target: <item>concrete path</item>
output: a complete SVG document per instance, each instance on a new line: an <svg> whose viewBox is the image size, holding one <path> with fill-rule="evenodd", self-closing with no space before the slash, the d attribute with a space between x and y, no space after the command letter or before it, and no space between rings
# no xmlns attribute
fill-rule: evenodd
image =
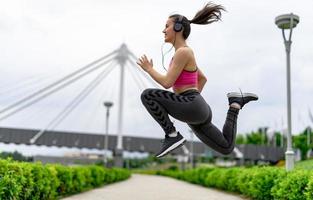
<svg viewBox="0 0 313 200"><path fill-rule="evenodd" d="M68 197L62 200L241 200L246 199L236 195L228 194L217 190L211 189L196 185L181 181L166 177L159 176L143 175L133 174L132 177L125 181L109 185L80 194Z"/></svg>

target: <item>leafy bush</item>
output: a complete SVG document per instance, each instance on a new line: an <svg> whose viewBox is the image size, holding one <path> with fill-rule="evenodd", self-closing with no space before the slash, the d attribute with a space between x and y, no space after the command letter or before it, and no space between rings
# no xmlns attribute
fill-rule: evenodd
<svg viewBox="0 0 313 200"><path fill-rule="evenodd" d="M15 164L8 163L7 161L1 160L0 161L0 197L4 197L8 199L13 199L20 194L23 188L23 184L25 183L25 179L23 179L23 175L22 168Z"/></svg>
<svg viewBox="0 0 313 200"><path fill-rule="evenodd" d="M34 184L35 183L32 190L31 197L34 200L51 199L55 199L57 196L57 191L56 191L59 185L59 181L57 177L57 172L50 166L44 166L40 163L34 163L36 164L32 164L31 171Z"/></svg>
<svg viewBox="0 0 313 200"><path fill-rule="evenodd" d="M286 172L282 169L281 168L267 167L253 167L255 168L246 169L248 170L244 173L243 173L246 178L244 179L245 183L241 181L239 188L240 188L240 192L255 199L263 200L272 199L273 199L273 196L271 192L272 187L275 185L275 181L279 179L283 178L286 176Z"/></svg>
<svg viewBox="0 0 313 200"><path fill-rule="evenodd" d="M308 192L307 189L308 184L310 176L311 176L312 172L305 170L296 170L287 174L287 176L281 178L276 180L275 183L274 187L272 189L272 194L274 198L280 200L280 199L289 200L303 200L307 199L305 194Z"/></svg>
<svg viewBox="0 0 313 200"><path fill-rule="evenodd" d="M29 200L56 199L60 197L76 193L83 191L106 184L127 179L130 175L129 171L122 169L108 169L98 166L84 166L68 167L60 165L51 165L53 164L43 165L40 163L25 163L13 161L9 159L10 160L0 160L0 199L16 200L21 199Z"/></svg>
<svg viewBox="0 0 313 200"><path fill-rule="evenodd" d="M305 195L307 199L313 199L313 174L311 174L309 178L309 182L308 182Z"/></svg>
<svg viewBox="0 0 313 200"><path fill-rule="evenodd" d="M65 166L59 165L55 165L55 170L56 168L58 178L60 183L57 189L57 191L60 196L64 196L64 195L73 193L73 170L71 170L71 168Z"/></svg>
<svg viewBox="0 0 313 200"><path fill-rule="evenodd" d="M306 199L310 200L313 199L313 175L312 171L306 170L294 170L290 172L286 172L284 168L272 167L259 167L245 168L241 167L231 168L214 168L202 168L183 171L175 170L164 170L153 173L149 171L150 174L154 174L168 176L190 182L191 183L203 185L209 187L213 187L224 190L243 194L257 200L267 200L271 199L284 200L302 200Z"/></svg>

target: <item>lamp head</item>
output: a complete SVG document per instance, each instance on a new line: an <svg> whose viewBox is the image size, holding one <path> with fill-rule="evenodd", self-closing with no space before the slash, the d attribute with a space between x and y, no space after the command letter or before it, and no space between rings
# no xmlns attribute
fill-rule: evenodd
<svg viewBox="0 0 313 200"><path fill-rule="evenodd" d="M299 16L295 15L291 13L292 14L286 14L280 15L275 18L275 24L281 29L290 29L296 27L299 22Z"/></svg>
<svg viewBox="0 0 313 200"><path fill-rule="evenodd" d="M113 106L113 102L104 102L104 106L109 107Z"/></svg>

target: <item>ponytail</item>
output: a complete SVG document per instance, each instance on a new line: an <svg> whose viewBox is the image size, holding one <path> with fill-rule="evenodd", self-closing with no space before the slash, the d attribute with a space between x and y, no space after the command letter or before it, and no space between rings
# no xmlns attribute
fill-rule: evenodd
<svg viewBox="0 0 313 200"><path fill-rule="evenodd" d="M197 12L193 19L188 22L195 24L204 25L221 20L221 11L225 11L225 9L223 6L214 4L210 2L203 7L203 8Z"/></svg>
<svg viewBox="0 0 313 200"><path fill-rule="evenodd" d="M169 16L169 18L173 18L175 22L179 21L180 17L181 19L181 20L180 24L181 23L183 27L183 35L184 39L187 39L189 37L191 30L190 25L191 23L200 25L204 25L221 20L221 11L225 11L225 9L223 6L214 4L214 3L209 2L200 10L198 11L192 20L188 20L185 16L181 17L181 15L177 14L176 14Z"/></svg>

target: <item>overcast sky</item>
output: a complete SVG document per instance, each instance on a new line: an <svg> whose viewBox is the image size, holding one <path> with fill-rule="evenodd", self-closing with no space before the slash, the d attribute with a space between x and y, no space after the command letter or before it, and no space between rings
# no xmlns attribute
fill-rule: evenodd
<svg viewBox="0 0 313 200"><path fill-rule="evenodd" d="M174 13L184 14L189 20L205 5L206 1L159 0L155 1L134 0L130 1L76 0L49 0L45 1L33 0L0 1L0 109L53 82L120 47L123 42L137 56L144 54L153 59L155 68L163 73L161 50L164 37L162 31L168 16ZM297 134L307 126L312 124L309 119L308 110L312 106L313 98L313 20L313 1L309 0L296 1L292 0L259 1L237 0L213 1L223 5L227 11L222 14L222 21L205 26L191 25L191 34L187 43L194 50L199 68L206 74L208 81L203 91L203 95L213 110L213 122L222 129L228 105L226 94L231 91L255 92L259 97L259 101L250 103L240 112L238 123L238 133L250 132L262 126L278 130L286 126L286 56L281 31L276 27L274 20L276 16L292 12L300 16L300 22L292 34L291 67L293 133ZM106 99L114 102L110 118L110 133L117 134L117 125L119 74L119 67L117 66L108 76L64 121L57 126L54 130L62 130L97 133L103 133L105 129L105 110L102 104ZM40 129L46 127L49 123L102 70L98 70L88 76L13 116L0 122L0 126ZM123 134L150 137L163 137L162 130L142 106L140 99L141 88L137 87L131 73L138 73L131 64L126 67ZM174 121L179 129L188 139L189 135L188 126L178 121ZM172 50L165 58L166 68L173 53ZM170 49L170 45L164 45L164 52ZM149 82L145 82L146 86L153 87Z"/></svg>

